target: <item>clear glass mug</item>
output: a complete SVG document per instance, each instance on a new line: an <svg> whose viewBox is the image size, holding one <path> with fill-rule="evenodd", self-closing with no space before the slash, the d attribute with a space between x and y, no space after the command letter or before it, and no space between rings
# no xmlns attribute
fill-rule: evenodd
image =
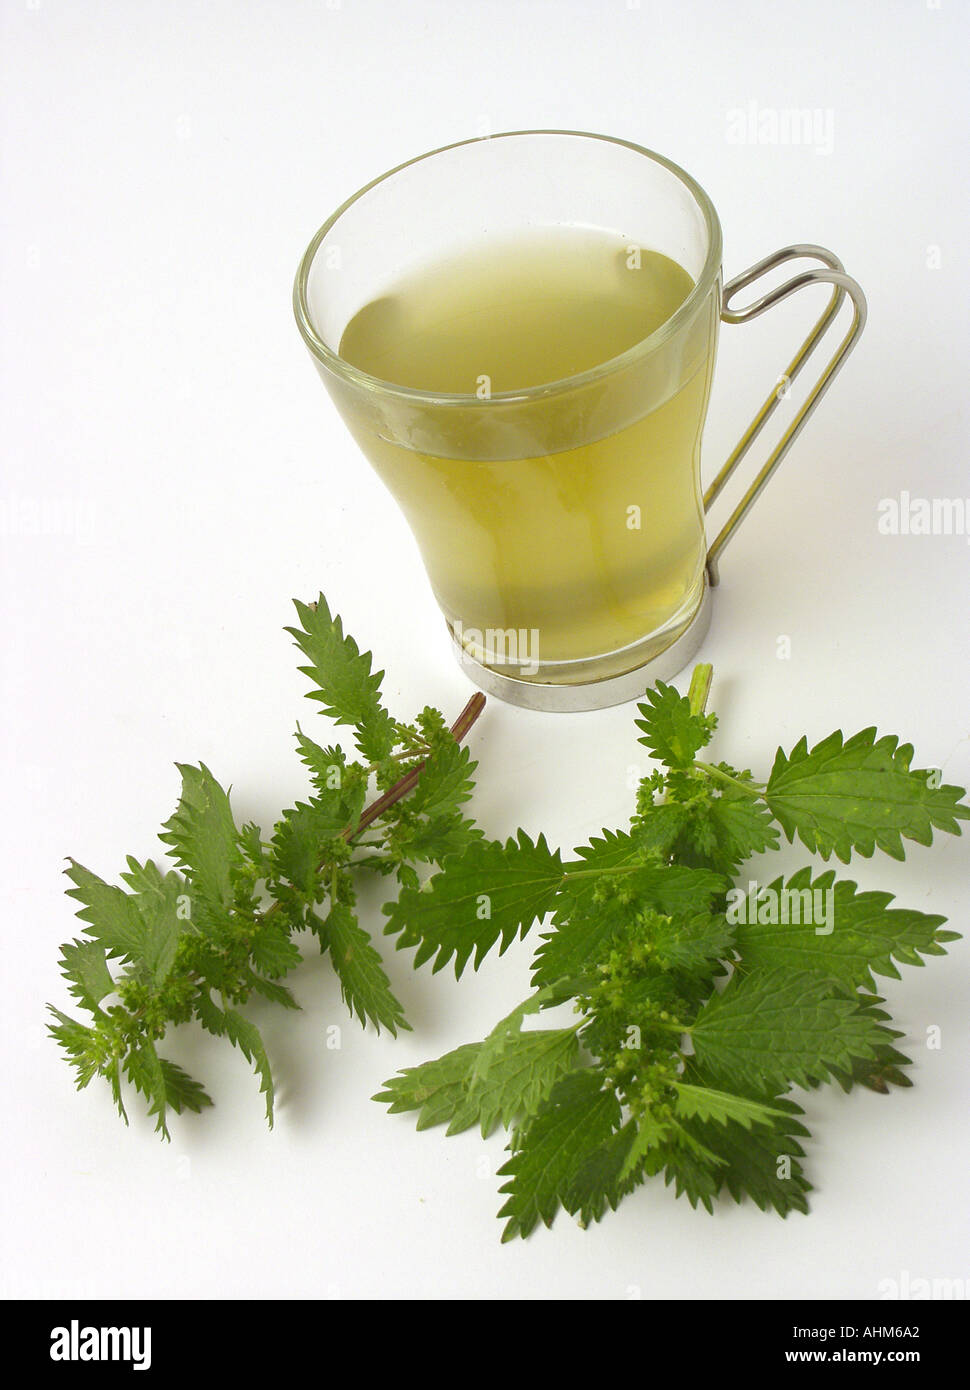
<svg viewBox="0 0 970 1390"><path fill-rule="evenodd" d="M595 709L639 696L653 680L673 676L691 659L705 636L721 551L779 463L861 333L866 313L865 297L834 255L817 246L791 246L766 258L721 289L721 228L711 200L691 177L664 157L621 139L576 132L527 130L460 142L408 161L365 186L338 209L314 236L299 267L294 292L296 320L328 391L359 446L397 499L412 529L461 661L476 684L506 700L540 710ZM626 352L577 375L515 392L436 394L372 377L339 355L346 324L417 269L434 266L470 247L529 228L601 228L620 235L634 260L639 248L661 252L689 272L694 288L662 326ZM700 446L714 365L719 322L746 322L805 286L821 282L833 287L827 307L706 493L700 481ZM716 539L708 546L703 517L817 345L848 294L853 302L852 322L833 356ZM779 265L799 257L820 261L741 309L731 308L733 296Z"/></svg>

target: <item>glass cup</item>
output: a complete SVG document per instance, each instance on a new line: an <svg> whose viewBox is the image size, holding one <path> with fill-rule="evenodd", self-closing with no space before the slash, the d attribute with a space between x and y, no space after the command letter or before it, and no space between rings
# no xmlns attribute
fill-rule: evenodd
<svg viewBox="0 0 970 1390"><path fill-rule="evenodd" d="M358 444L394 495L409 522L461 662L476 685L513 703L550 711L599 708L637 697L657 678L668 679L692 659L706 632L721 553L854 345L865 322L865 297L834 255L818 246L794 245L769 256L721 289L721 228L712 202L692 178L668 159L626 141L577 131L524 131L464 141L413 159L366 185L339 208L313 237L299 268L293 294L297 323L329 393ZM387 304L401 280L496 239L559 228L594 228L620 235L633 270L642 251L661 252L688 272L694 286L669 318L629 350L578 374L521 390L490 392L479 383L461 395L416 389L368 374L339 355L344 329L366 305ZM827 307L706 493L700 481L700 444L710 392L719 322L744 323L809 284L833 287ZM713 544L706 543L705 514L821 340L847 294L853 303L852 322L835 352ZM775 268L798 257L819 261L743 308L732 308L733 296Z"/></svg>

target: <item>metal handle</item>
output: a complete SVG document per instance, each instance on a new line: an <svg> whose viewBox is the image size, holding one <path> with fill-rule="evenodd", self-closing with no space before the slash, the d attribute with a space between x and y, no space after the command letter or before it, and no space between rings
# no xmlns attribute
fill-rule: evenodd
<svg viewBox="0 0 970 1390"><path fill-rule="evenodd" d="M840 259L824 248L812 245L793 245L771 254L724 286L720 319L731 324L749 321L808 285L824 283L834 286L832 298L780 380L793 382L824 335L848 293L855 305L851 326L830 361L749 488L708 550L707 571L710 586L719 584L719 556L785 456L807 420L856 343L865 324L867 309L864 293L856 281L846 274ZM704 507L707 512L786 393L776 390L772 392L705 493ZM786 261L806 257L820 260L827 269L811 269L801 273L743 309L730 309L732 296Z"/></svg>

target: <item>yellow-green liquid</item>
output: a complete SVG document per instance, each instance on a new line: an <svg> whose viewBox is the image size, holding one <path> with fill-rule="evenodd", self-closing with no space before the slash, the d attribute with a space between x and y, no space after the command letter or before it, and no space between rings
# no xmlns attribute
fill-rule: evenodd
<svg viewBox="0 0 970 1390"><path fill-rule="evenodd" d="M347 325L339 345L340 357L383 381L428 392L482 397L471 427L468 412L445 404L428 407L435 447L428 451L427 429L418 446L347 411L351 429L404 511L418 540L436 596L451 624L481 632L514 630L536 634L542 680L557 679L547 664L576 662L617 652L690 617L702 590L704 553L698 474L698 449L709 387L713 344L686 364L671 353L663 387L631 412L627 401L622 428L610 429L610 377L579 405L573 393L555 388L539 407L547 424L561 410L562 436L554 450L530 452L528 410L510 431L499 395L562 381L623 355L665 323L689 295L694 283L683 267L655 251L632 251L619 236L590 229L547 229L467 251L416 273L361 309Z"/></svg>

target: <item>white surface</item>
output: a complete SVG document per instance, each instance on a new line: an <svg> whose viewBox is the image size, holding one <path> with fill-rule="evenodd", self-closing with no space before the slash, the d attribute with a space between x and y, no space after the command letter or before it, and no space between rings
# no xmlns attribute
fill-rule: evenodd
<svg viewBox="0 0 970 1390"><path fill-rule="evenodd" d="M956 0L820 0L815 3L385 3L167 4L3 0L4 679L4 996L3 1292L9 1296L725 1297L876 1296L882 1278L967 1277L967 943L888 988L917 1059L915 1089L891 1098L822 1092L808 1098L813 1215L782 1220L728 1202L710 1219L654 1181L585 1235L564 1215L528 1242L499 1246L501 1139L422 1133L367 1099L391 1072L479 1036L525 992L530 949L522 944L457 984L390 953L390 971L416 1032L396 1044L345 1021L331 973L312 959L295 979L303 1015L258 1008L282 1094L276 1131L266 1131L256 1084L238 1053L185 1028L166 1050L208 1082L218 1108L179 1122L165 1147L134 1104L127 1132L97 1084L81 1095L43 1029L45 1000L66 1001L56 949L76 928L59 871L68 852L111 878L128 852L149 856L178 789L173 761L204 759L232 789L237 814L266 823L306 787L290 739L295 719L315 722L287 637L288 597L325 591L363 644L376 649L393 707L408 714L428 700L456 713L467 697L403 521L336 418L293 324L289 299L295 264L314 229L350 191L405 157L481 131L552 125L618 134L669 154L704 184L723 218L727 275L790 240L830 244L869 293L871 322L858 352L725 559L713 627L702 654L715 663L720 756L766 771L777 743L872 723L916 741L918 760L968 784L968 538L878 535L876 504L885 496L966 497L966 152L960 121L969 12ZM477 815L490 835L541 828L566 849L629 815L628 767L638 761L629 708L573 717L527 714L492 702L472 741L481 762ZM747 328L725 328L704 457L708 477L787 358L806 310L792 305ZM966 928L966 842L944 837L906 862L858 861L852 875ZM729 142L727 112L749 105L831 112L833 149ZM343 1051L324 1050L324 1027L343 1022ZM923 1045L930 1024L942 1026L942 1051ZM791 636L791 660L776 659L778 635Z"/></svg>

